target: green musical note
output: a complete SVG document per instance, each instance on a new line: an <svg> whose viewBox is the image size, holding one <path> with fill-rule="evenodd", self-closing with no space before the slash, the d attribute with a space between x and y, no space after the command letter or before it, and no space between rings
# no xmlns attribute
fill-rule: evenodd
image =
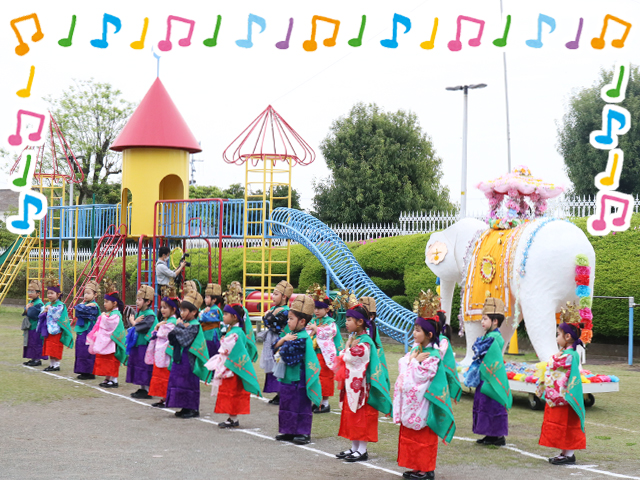
<svg viewBox="0 0 640 480"><path fill-rule="evenodd" d="M13 183L16 187L21 188L26 186L27 184L27 179L29 175L31 159L31 155L27 155L26 164L24 170L23 175L21 178L17 178L13 180Z"/></svg>

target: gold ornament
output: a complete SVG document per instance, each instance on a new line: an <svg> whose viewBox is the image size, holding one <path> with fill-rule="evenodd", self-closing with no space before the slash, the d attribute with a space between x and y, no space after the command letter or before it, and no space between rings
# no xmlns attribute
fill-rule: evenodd
<svg viewBox="0 0 640 480"><path fill-rule="evenodd" d="M579 311L579 306L571 302L567 302L566 307L561 309L561 314L560 316L561 322L568 323L580 323L581 319Z"/></svg>
<svg viewBox="0 0 640 480"><path fill-rule="evenodd" d="M434 294L430 289L427 292L421 291L418 299L414 301L413 307L413 311L423 318L432 318L437 317L437 313L441 306L441 300L439 296Z"/></svg>

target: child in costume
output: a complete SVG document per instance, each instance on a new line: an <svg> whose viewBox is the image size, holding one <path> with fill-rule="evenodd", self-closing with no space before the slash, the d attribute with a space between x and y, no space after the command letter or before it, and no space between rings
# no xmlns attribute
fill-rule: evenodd
<svg viewBox="0 0 640 480"><path fill-rule="evenodd" d="M44 306L44 304L40 298L41 290L41 282L37 280L33 280L29 283L28 292L29 303L24 308L22 327L24 340L23 345L23 358L30 359L22 364L28 366L41 366L41 360L49 358L42 355L43 341L37 330L38 322L38 318Z"/></svg>
<svg viewBox="0 0 640 480"><path fill-rule="evenodd" d="M390 385L390 379L388 371L388 367L384 350L380 337L380 332L376 328L376 338L373 338L374 342L377 346L377 350L378 356L382 365L384 369L384 373L386 377L386 382ZM377 317L376 308L376 302L374 298L365 296L360 298L359 301L369 313L371 321L375 321Z"/></svg>
<svg viewBox="0 0 640 480"><path fill-rule="evenodd" d="M311 337L320 366L320 380L322 392L322 402L320 406L313 406L313 413L330 413L329 397L334 396L334 373L332 369L338 352L342 350L342 340L335 322L330 315L333 309L331 300L326 296L325 291L319 284L314 284L307 290L314 300L314 316L308 324L306 329Z"/></svg>
<svg viewBox="0 0 640 480"><path fill-rule="evenodd" d="M153 397L149 393L149 388L153 371L153 366L145 363L145 358L150 338L149 338L158 322L156 315L151 308L155 297L155 291L150 285L142 285L137 293L136 298L137 317L133 314L130 315L129 322L131 326L128 331L127 338L127 344L128 364L126 382L141 386L138 390L132 393L130 397L141 399L148 399Z"/></svg>
<svg viewBox="0 0 640 480"><path fill-rule="evenodd" d="M95 300L99 292L99 285L95 280L91 280L84 286L83 298L83 302L76 305L74 323L75 323L76 343L75 348L76 352L74 372L78 374L77 379L84 380L95 379L94 371L95 356L89 352L88 346L86 342L87 335L92 329L98 317L101 313L99 306Z"/></svg>
<svg viewBox="0 0 640 480"><path fill-rule="evenodd" d="M452 347L451 340L451 326L447 324L446 313L442 310L438 310L437 317L440 325L439 348L441 353L442 361L446 374L450 397L454 402L458 402L462 395L462 388L460 382L455 359L455 354Z"/></svg>
<svg viewBox="0 0 640 480"><path fill-rule="evenodd" d="M67 310L66 306L60 299L62 294L58 280L53 277L48 277L45 282L47 290L47 298L49 301L43 308L38 317L38 325L37 329L40 336L44 339L43 345L42 356L49 356L50 364L44 371L60 371L60 363L63 353L63 346L69 348L73 348L74 342Z"/></svg>
<svg viewBox="0 0 640 480"><path fill-rule="evenodd" d="M170 372L168 368L171 362L171 358L166 352L169 345L168 335L175 327L177 323L176 313L179 309L180 300L176 295L175 288L170 287L166 289L166 296L161 300L160 309L162 320L158 322L152 331L146 335L149 341L145 357L145 363L153 366L152 376L148 393L152 397L160 397L159 401L152 404L153 407L160 408L166 408L165 402Z"/></svg>
<svg viewBox="0 0 640 480"><path fill-rule="evenodd" d="M209 282L205 290L204 302L206 306L201 312L199 317L204 333L209 355L213 356L217 354L220 343L221 332L220 331L220 325L223 315L222 309L224 306L224 300L222 296L221 285Z"/></svg>
<svg viewBox="0 0 640 480"><path fill-rule="evenodd" d="M293 286L284 280L277 284L272 293L272 300L274 304L264 316L263 321L264 325L267 330L264 337L263 350L260 360L260 367L264 369L265 373L265 382L263 390L264 393L276 393L275 397L269 401L270 404L279 405L279 393L280 384L274 376L273 371L275 367L275 361L272 346L280 337L284 332L287 325L289 308L288 303L293 291Z"/></svg>
<svg viewBox="0 0 640 480"><path fill-rule="evenodd" d="M567 310L563 309L562 318L563 322L558 326L556 340L560 350L549 359L544 378L539 383L537 392L538 396L544 395L546 403L539 444L543 446L561 449L560 454L548 460L555 465L566 465L575 464L576 460L574 450L586 449L586 438L584 428L585 412L580 367L580 355L576 352L576 348L584 343L580 340L581 329L578 323L568 323L580 319L578 307L569 305Z"/></svg>
<svg viewBox="0 0 640 480"><path fill-rule="evenodd" d="M224 306L223 321L227 328L225 334L222 338L218 352L205 365L212 373L212 396L217 395L214 413L229 415L227 420L218 424L219 428L234 428L239 427L238 415L250 415L250 394L262 396L256 374L251 359L251 354L248 349L249 342L245 333L245 312L241 303L242 297L236 289L231 289L226 294L226 305Z"/></svg>
<svg viewBox="0 0 640 480"><path fill-rule="evenodd" d="M181 318L177 319L176 327L168 334L169 345L165 351L172 359L167 389L166 406L182 409L174 414L180 418L193 418L199 416L200 393L200 380L206 381L209 371L203 366L209 359L206 343L201 325L197 318L199 310L203 302L201 295L195 290L188 289L180 306L180 314Z"/></svg>
<svg viewBox="0 0 640 480"><path fill-rule="evenodd" d="M245 332L247 339L255 345L256 339L254 334L253 327L248 310L244 305L243 308L245 315L244 317L245 321ZM244 299L242 286L240 282L236 281L232 281L229 290L232 290L236 292L240 295L240 299ZM252 363L258 360L257 346L256 348L255 355L252 359Z"/></svg>
<svg viewBox="0 0 640 480"><path fill-rule="evenodd" d="M310 443L310 438L312 423L312 405L321 405L320 365L310 337L305 328L311 319L315 307L313 298L308 295L298 295L294 301L288 314L288 322L289 332L277 341L273 346L274 354L280 357L278 363L282 362L282 368L276 367L275 375L281 383L280 387L279 420L279 429L280 435L275 436L277 441L291 441L296 444L302 445Z"/></svg>
<svg viewBox="0 0 640 480"><path fill-rule="evenodd" d="M342 410L338 435L353 442L350 449L338 453L335 457L351 462L364 461L368 460L367 443L378 441L378 411L388 416L393 408L389 392L391 388L378 355L378 346L373 340L376 336L376 326L369 313L361 304L354 305L356 297L346 313L346 330L350 334L344 349L336 360L334 369L340 390L340 399Z"/></svg>
<svg viewBox="0 0 640 480"><path fill-rule="evenodd" d="M505 307L503 301L497 298L488 297L483 307L481 324L485 331L485 335L477 339L473 346L474 357L471 365L465 375L465 384L469 387L475 387L473 410L473 433L485 436L477 440L478 444L501 446L506 444L505 438L508 434L508 411L511 407L513 398L510 390L502 353L504 342L499 328L504 320Z"/></svg>
<svg viewBox="0 0 640 480"><path fill-rule="evenodd" d="M412 470L403 473L403 477L415 480L434 479L439 436L446 442L450 442L455 432L455 425L440 343L440 325L437 314L441 299L430 292L422 293L415 305L418 315L415 323L413 335L415 344L411 351L399 360L399 374L394 387L393 414L394 422L400 425L398 449L398 465Z"/></svg>

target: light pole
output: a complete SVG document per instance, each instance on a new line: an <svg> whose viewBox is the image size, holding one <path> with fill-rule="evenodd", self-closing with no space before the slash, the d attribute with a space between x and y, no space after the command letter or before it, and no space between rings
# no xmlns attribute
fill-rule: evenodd
<svg viewBox="0 0 640 480"><path fill-rule="evenodd" d="M487 86L486 84L474 84L472 85L466 85L451 87L446 87L446 90L455 91L462 90L464 94L463 109L463 139L462 160L461 183L461 205L460 218L466 218L466 201L467 177L467 119L468 97L468 89L474 89L483 88Z"/></svg>

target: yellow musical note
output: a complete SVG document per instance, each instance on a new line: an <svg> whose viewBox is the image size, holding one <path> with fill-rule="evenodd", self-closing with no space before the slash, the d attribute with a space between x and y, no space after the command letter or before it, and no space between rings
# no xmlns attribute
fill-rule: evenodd
<svg viewBox="0 0 640 480"><path fill-rule="evenodd" d="M420 46L421 48L429 50L434 48L436 35L438 27L439 20L437 17L434 19L434 23L432 31L430 40L421 43Z"/></svg>
<svg viewBox="0 0 640 480"><path fill-rule="evenodd" d="M29 79L28 80L27 87L16 92L17 95L22 98L27 98L29 97L31 93L31 89L34 77L35 71L35 66L31 66L30 71Z"/></svg>
<svg viewBox="0 0 640 480"><path fill-rule="evenodd" d="M143 28L140 40L135 41L130 44L131 48L140 50L144 48L147 31L149 22L149 18L145 17L144 19Z"/></svg>
<svg viewBox="0 0 640 480"><path fill-rule="evenodd" d="M609 151L609 156L605 172L599 173L595 178L595 185L600 190L617 190L624 160L624 154L622 150L617 148Z"/></svg>

